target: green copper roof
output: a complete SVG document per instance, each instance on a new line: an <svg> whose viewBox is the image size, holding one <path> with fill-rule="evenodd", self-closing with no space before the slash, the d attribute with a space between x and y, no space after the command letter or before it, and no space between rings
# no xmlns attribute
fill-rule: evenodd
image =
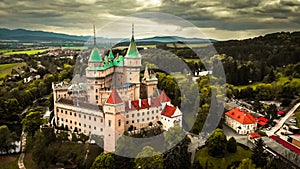
<svg viewBox="0 0 300 169"><path fill-rule="evenodd" d="M158 80L158 79L154 77L155 78L150 78L145 81L154 81Z"/></svg>
<svg viewBox="0 0 300 169"><path fill-rule="evenodd" d="M126 54L125 57L132 58L139 58L140 56L138 52L138 50L136 46L136 44L134 40L134 37L132 36L130 44Z"/></svg>
<svg viewBox="0 0 300 169"><path fill-rule="evenodd" d="M110 50L109 55L109 59L114 59L114 56L112 50Z"/></svg>
<svg viewBox="0 0 300 169"><path fill-rule="evenodd" d="M89 61L90 62L102 62L103 60L100 54L98 49L97 48L93 48L93 49L90 56Z"/></svg>
<svg viewBox="0 0 300 169"><path fill-rule="evenodd" d="M115 59L113 60L113 64L116 66L123 66L124 61L124 57L120 55L121 56L119 56Z"/></svg>
<svg viewBox="0 0 300 169"><path fill-rule="evenodd" d="M107 56L105 56L104 59L105 64L108 64L109 61Z"/></svg>

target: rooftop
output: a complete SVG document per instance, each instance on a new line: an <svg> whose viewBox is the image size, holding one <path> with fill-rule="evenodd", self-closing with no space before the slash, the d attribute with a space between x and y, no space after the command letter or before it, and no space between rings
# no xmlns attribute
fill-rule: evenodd
<svg viewBox="0 0 300 169"><path fill-rule="evenodd" d="M162 115L163 115L170 118L173 116L177 108L173 106L166 105L163 111L162 110Z"/></svg>
<svg viewBox="0 0 300 169"><path fill-rule="evenodd" d="M244 111L238 108L234 108L230 110L231 111L226 112L226 115L231 118L241 123L242 124L252 124L256 122L256 120L251 114Z"/></svg>

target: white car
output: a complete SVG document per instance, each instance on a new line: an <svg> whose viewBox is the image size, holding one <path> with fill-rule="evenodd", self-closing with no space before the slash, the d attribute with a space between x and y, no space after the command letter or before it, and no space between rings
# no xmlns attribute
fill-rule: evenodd
<svg viewBox="0 0 300 169"><path fill-rule="evenodd" d="M290 119L289 122L294 123L296 123L296 120L294 119Z"/></svg>

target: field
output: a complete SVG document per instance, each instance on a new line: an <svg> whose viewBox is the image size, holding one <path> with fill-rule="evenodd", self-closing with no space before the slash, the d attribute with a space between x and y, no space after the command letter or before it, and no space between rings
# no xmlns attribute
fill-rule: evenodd
<svg viewBox="0 0 300 169"><path fill-rule="evenodd" d="M11 155L7 156L0 156L0 168L3 169L17 169L18 167L18 159L19 155Z"/></svg>
<svg viewBox="0 0 300 169"><path fill-rule="evenodd" d="M269 83L257 82L247 85L236 86L238 87L236 88L240 90L248 87L254 88L253 89L255 90L257 86L264 84L279 85L284 85L286 82L291 81L289 82L294 83L299 83L300 85L300 78L294 78L290 81L289 79L288 77L280 77L275 83L273 82L274 83Z"/></svg>
<svg viewBox="0 0 300 169"><path fill-rule="evenodd" d="M17 71L17 69L22 67L23 66L27 64L23 62L21 63L17 63L5 64L1 64L0 67L0 78L4 78L6 75L10 75L12 69L16 69Z"/></svg>
<svg viewBox="0 0 300 169"><path fill-rule="evenodd" d="M66 49L79 50L84 50L89 48L86 46L70 46L68 47L62 47L62 49Z"/></svg>
<svg viewBox="0 0 300 169"><path fill-rule="evenodd" d="M202 167L206 167L205 166L207 162L208 168L218 169L219 168L228 168L226 167L233 163L231 162L237 161L241 161L246 158L250 158L252 154L252 151L250 150L246 150L239 146L237 148L237 152L235 153L227 153L224 158L218 158L212 157L208 155L208 149L205 147L197 151L196 154L195 158L198 159Z"/></svg>
<svg viewBox="0 0 300 169"><path fill-rule="evenodd" d="M8 51L3 53L4 55L8 55L21 54L33 55L47 51L44 49L40 49L42 50L31 50L17 51Z"/></svg>

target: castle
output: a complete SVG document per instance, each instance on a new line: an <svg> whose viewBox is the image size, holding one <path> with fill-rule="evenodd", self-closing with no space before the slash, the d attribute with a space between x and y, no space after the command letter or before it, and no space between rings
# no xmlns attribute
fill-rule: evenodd
<svg viewBox="0 0 300 169"><path fill-rule="evenodd" d="M52 84L54 100L54 118L56 126L62 126L74 132L79 132L88 135L94 134L104 138L104 150L110 152L115 151L116 143L118 139L125 131L135 129L137 130L148 126L152 124L160 124L165 131L174 125L178 125L182 126L182 114L178 107L173 106L170 99L164 91L159 92L157 88L158 80L153 72L149 71L147 67L144 72L144 77L140 80L141 56L138 51L134 37L133 30L129 47L125 56L115 56L110 49L108 56L102 56L96 46L96 39L94 34L94 47L91 52L86 70L86 78L85 83L71 83L61 82Z"/></svg>

